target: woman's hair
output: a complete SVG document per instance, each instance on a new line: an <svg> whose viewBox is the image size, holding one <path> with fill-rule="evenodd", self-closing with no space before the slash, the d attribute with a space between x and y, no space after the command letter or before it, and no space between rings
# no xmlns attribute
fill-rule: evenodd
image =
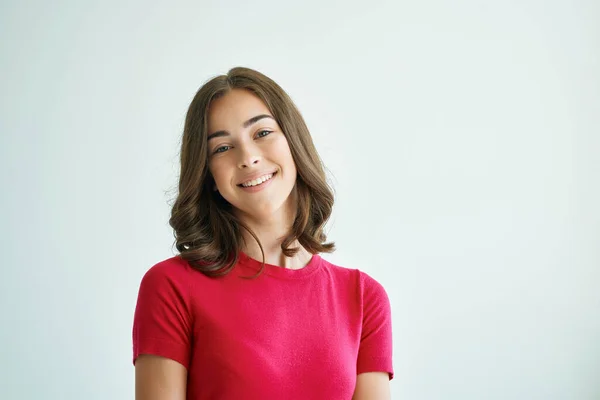
<svg viewBox="0 0 600 400"><path fill-rule="evenodd" d="M204 84L198 91L192 101L187 112L181 146L180 160L181 166L177 196L172 208L169 222L174 231L176 247L182 257L193 267L208 276L218 276L228 274L237 262L242 241L241 229L245 229L258 242L263 258L261 272L264 267L264 250L257 236L235 216L232 206L217 192L213 190L214 180L208 169L208 155L207 132L209 108L212 101L223 96L233 89L244 89L250 91L264 102L281 128L288 142L297 171L296 187L297 211L293 225L281 244L282 251L288 257L293 256L299 249L289 247L296 239L309 253L334 252L334 243L327 243L324 228L331 214L334 200L332 189L327 183L323 164L317 152L308 129L300 113L286 92L275 82L260 72L247 68L235 67L226 74L215 77Z"/></svg>

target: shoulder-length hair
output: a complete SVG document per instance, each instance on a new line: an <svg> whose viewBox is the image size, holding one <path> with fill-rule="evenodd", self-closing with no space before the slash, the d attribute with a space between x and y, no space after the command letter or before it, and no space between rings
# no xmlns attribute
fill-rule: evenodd
<svg viewBox="0 0 600 400"><path fill-rule="evenodd" d="M244 89L251 92L263 101L281 128L288 142L297 171L296 187L297 211L293 225L281 244L282 251L287 256L293 256L299 249L289 247L296 239L309 253L334 252L334 242L326 243L325 225L331 214L334 201L333 191L327 182L323 164L317 152L304 119L287 93L274 81L260 72L248 68L238 67L232 69L225 75L217 76L208 81L198 90L187 111L181 145L178 195L172 207L169 222L174 231L176 247L182 257L194 268L211 277L228 274L237 262L242 241L241 229L245 229L258 243L263 257L261 272L264 268L264 250L256 234L235 216L231 205L217 192L213 190L214 180L208 169L207 125L209 108L213 100L223 96L233 89Z"/></svg>

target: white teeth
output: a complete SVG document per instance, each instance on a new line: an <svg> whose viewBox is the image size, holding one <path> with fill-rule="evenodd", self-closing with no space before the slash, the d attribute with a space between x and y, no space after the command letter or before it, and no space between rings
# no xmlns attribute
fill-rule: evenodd
<svg viewBox="0 0 600 400"><path fill-rule="evenodd" d="M256 179L242 184L242 186L247 187L256 186L272 178L273 174L269 174L264 176L263 176Z"/></svg>

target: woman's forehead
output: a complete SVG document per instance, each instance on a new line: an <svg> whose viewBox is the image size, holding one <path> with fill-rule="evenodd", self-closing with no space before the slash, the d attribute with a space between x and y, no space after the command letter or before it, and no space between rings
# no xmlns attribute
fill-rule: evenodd
<svg viewBox="0 0 600 400"><path fill-rule="evenodd" d="M209 131L237 129L242 127L245 122L258 115L272 115L267 106L257 96L246 90L234 89L223 96L213 101L210 106L208 112L208 125Z"/></svg>

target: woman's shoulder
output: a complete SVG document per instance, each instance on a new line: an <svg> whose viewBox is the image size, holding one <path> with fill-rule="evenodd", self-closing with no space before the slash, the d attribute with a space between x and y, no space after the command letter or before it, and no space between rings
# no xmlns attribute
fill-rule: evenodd
<svg viewBox="0 0 600 400"><path fill-rule="evenodd" d="M367 268L351 266L344 266L338 265L330 261L323 259L323 261L329 271L338 277L347 279L355 283L362 291L379 293L384 292L385 294L385 290L382 284L368 272L366 272Z"/></svg>
<svg viewBox="0 0 600 400"><path fill-rule="evenodd" d="M186 260L177 255L156 262L149 267L143 272L140 284L142 288L155 289L161 288L166 289L170 288L172 289L177 288L180 290L187 290L191 279L193 279L193 270Z"/></svg>
<svg viewBox="0 0 600 400"><path fill-rule="evenodd" d="M189 276L191 267L189 265L185 260L178 255L177 255L158 261L153 264L145 271L144 276L174 277L182 277Z"/></svg>
<svg viewBox="0 0 600 400"><path fill-rule="evenodd" d="M333 275L338 277L353 278L355 279L359 277L362 272L358 269L353 267L345 266L335 263L322 257L321 258L324 268L329 271Z"/></svg>
<svg viewBox="0 0 600 400"><path fill-rule="evenodd" d="M215 285L221 285L225 282L229 282L234 275L233 271L221 276L212 277L200 270L198 266L210 265L205 261L190 262L178 254L155 263L148 268L143 274L142 283L147 282L154 284L166 286L175 283L183 287L187 287L193 289L200 286L206 289Z"/></svg>

